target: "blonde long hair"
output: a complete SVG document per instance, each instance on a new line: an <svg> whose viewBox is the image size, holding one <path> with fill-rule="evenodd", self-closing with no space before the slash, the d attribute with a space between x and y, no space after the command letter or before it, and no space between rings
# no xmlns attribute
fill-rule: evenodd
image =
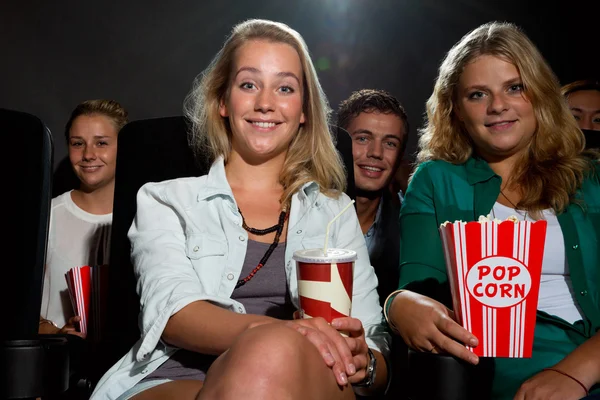
<svg viewBox="0 0 600 400"><path fill-rule="evenodd" d="M324 194L335 197L345 190L346 182L344 167L338 153L328 124L331 110L323 90L319 82L306 45L299 33L284 24L266 20L252 19L236 25L228 38L207 69L196 78L193 89L186 98L184 110L192 125L189 137L190 144L197 157L208 157L210 162L220 156L227 160L231 150L231 132L228 121L219 114L219 103L229 95L229 88L236 52L245 43L252 40L263 40L271 42L288 44L296 50L299 56L303 71L303 109L306 116L306 122L300 126L298 133L291 142L280 176L280 182L284 188L281 203L286 204L305 182L316 181Z"/></svg>
<svg viewBox="0 0 600 400"><path fill-rule="evenodd" d="M470 158L474 150L473 143L455 113L456 88L464 67L476 58L483 55L493 55L513 63L519 71L523 82L525 94L532 104L537 122L537 128L527 153L517 163L509 184L520 187L523 196L517 205L521 209L528 210L533 217L540 217L543 209L551 208L557 213L564 211L581 185L586 172L591 168L591 163L582 154L585 141L561 94L558 81L538 49L519 28L510 23L490 22L479 27L465 35L447 54L440 66L433 92L427 102L427 119L425 127L420 130L418 162L430 160L442 160L455 164L462 164Z"/></svg>

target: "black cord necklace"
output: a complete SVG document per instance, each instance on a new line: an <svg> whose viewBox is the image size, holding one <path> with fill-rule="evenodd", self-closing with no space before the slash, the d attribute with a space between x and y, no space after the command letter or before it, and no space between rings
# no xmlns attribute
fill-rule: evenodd
<svg viewBox="0 0 600 400"><path fill-rule="evenodd" d="M518 208L504 193L500 188L500 192L505 199L510 203L508 204L511 204L515 210L518 210Z"/></svg>
<svg viewBox="0 0 600 400"><path fill-rule="evenodd" d="M244 278L238 281L234 289L236 289L242 286L252 279L257 272L265 265L272 253L278 245L279 241L287 216L287 207L284 207L281 211L277 225L264 229L256 229L247 226L243 215L238 207L238 211L242 217L242 227L247 231L258 236L262 236L276 231L276 233L274 240L265 253L256 267Z"/></svg>
<svg viewBox="0 0 600 400"><path fill-rule="evenodd" d="M250 227L246 224L245 220L242 213L241 212L238 207L239 212L242 217L242 227L247 231L255 235L261 236L274 232L279 228L280 224L279 222L276 224L268 228L262 229L258 229ZM280 217L281 219L281 215L280 213ZM282 213L284 212L283 210Z"/></svg>
<svg viewBox="0 0 600 400"><path fill-rule="evenodd" d="M500 192L505 199L513 206L516 212L517 212L521 211L504 193L501 188L500 191ZM527 219L528 211L525 210L524 219L525 222ZM494 216L495 218L495 215Z"/></svg>

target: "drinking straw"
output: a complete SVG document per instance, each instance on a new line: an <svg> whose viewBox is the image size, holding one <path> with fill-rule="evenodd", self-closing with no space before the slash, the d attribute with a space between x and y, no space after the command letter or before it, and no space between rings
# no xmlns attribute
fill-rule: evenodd
<svg viewBox="0 0 600 400"><path fill-rule="evenodd" d="M325 237L325 241L323 251L325 256L327 256L328 242L329 232L331 224L338 218L351 206L355 203L355 200L353 200L341 210L340 213L335 216L328 224L326 230Z"/></svg>

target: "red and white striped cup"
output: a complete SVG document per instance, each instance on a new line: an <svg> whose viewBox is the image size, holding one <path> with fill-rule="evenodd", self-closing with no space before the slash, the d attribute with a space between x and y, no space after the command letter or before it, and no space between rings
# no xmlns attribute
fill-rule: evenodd
<svg viewBox="0 0 600 400"><path fill-rule="evenodd" d="M357 255L356 251L341 249L327 249L327 254L325 255L322 248L301 250L294 252L293 257L297 264L298 293L301 310L300 314L301 318L323 317L329 323L336 318L351 316L353 285L353 277L354 265Z"/></svg>
<svg viewBox="0 0 600 400"><path fill-rule="evenodd" d="M479 346L469 349L479 356L490 357L531 358L547 223L543 220L534 222L506 220L499 223L495 221L483 222L466 222L459 221L443 224L440 229L455 314L459 323L479 339Z"/></svg>

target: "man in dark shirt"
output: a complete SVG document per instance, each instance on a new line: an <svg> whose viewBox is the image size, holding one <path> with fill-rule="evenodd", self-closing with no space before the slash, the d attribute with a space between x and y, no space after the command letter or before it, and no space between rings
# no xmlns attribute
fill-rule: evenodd
<svg viewBox="0 0 600 400"><path fill-rule="evenodd" d="M401 162L406 145L409 126L407 116L400 102L390 94L381 90L363 89L353 93L350 97L342 102L338 111L338 126L346 130L352 136L355 181L356 187L356 207L359 220L365 238L371 262L379 279L378 292L382 305L388 294L397 289L400 244L398 220L400 205L399 193L391 193L389 187Z"/></svg>

